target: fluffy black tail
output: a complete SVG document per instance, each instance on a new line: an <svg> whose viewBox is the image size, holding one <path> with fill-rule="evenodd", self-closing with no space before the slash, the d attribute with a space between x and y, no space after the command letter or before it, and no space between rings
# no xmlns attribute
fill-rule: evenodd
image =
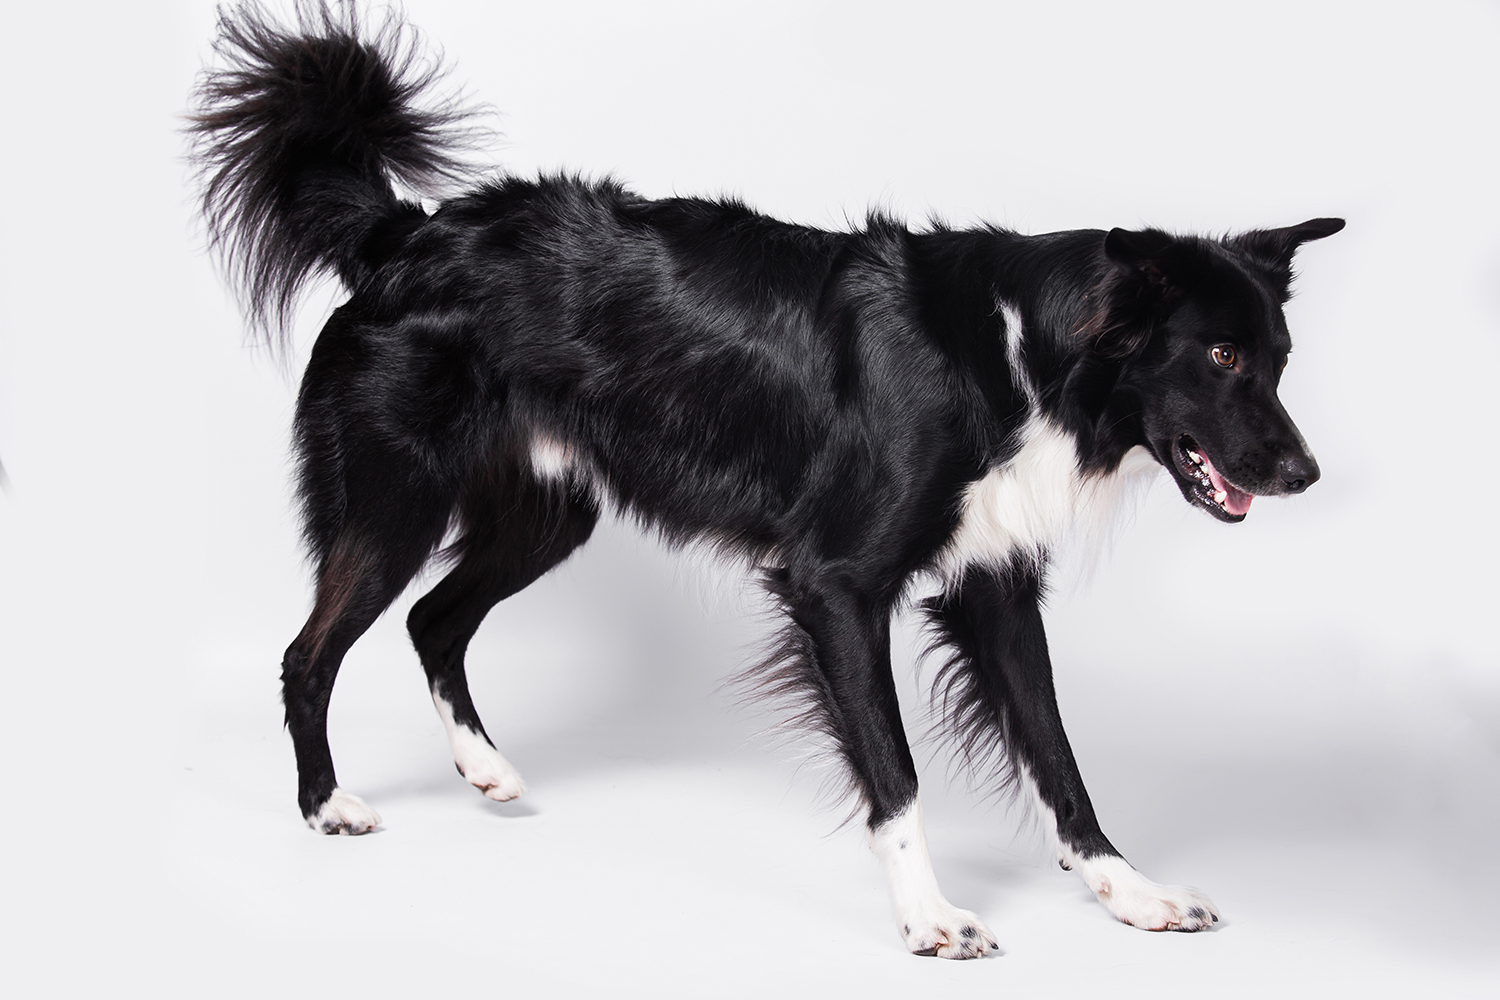
<svg viewBox="0 0 1500 1000"><path fill-rule="evenodd" d="M369 30L346 1L336 11L320 0L298 0L296 28L277 26L259 3L250 0L221 10L215 49L222 63L201 75L187 127L203 182L202 207L212 245L240 293L251 327L274 347L281 346L299 289L314 272L333 271L352 291L398 241L424 217L418 206L399 200L392 187L393 179L420 193L469 173L457 154L472 144L477 133L463 124L470 113L450 98L419 109L418 102L443 73L440 63L421 60L416 34L395 15Z"/></svg>

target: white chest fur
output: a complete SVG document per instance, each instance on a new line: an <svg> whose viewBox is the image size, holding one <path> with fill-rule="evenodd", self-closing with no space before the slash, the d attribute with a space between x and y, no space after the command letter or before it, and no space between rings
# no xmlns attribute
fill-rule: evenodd
<svg viewBox="0 0 1500 1000"><path fill-rule="evenodd" d="M939 573L948 580L959 579L969 564L1003 567L1019 560L1039 561L1044 555L1072 538L1088 541L1101 538L1116 515L1120 500L1160 467L1144 448L1134 447L1112 474L1088 475L1081 473L1074 439L1043 416L1033 414L1021 431L1021 447L1012 459L969 486L962 500L961 521L939 560Z"/></svg>

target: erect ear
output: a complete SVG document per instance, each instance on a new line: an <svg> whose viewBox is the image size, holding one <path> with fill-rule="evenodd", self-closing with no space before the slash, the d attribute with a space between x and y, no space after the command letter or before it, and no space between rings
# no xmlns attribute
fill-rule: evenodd
<svg viewBox="0 0 1500 1000"><path fill-rule="evenodd" d="M1277 229L1249 231L1226 240L1227 245L1246 254L1266 269L1277 283L1284 299L1288 294L1292 277L1292 259L1300 244L1333 235L1345 228L1345 220L1337 218L1317 218L1294 226Z"/></svg>
<svg viewBox="0 0 1500 1000"><path fill-rule="evenodd" d="M1115 359L1124 359L1140 351L1149 340L1153 326L1167 308L1180 297L1181 287L1174 278L1175 262L1181 248L1176 238L1159 230L1132 231L1118 228L1110 230L1104 241L1105 255L1113 265L1090 295L1090 309L1080 332L1093 350Z"/></svg>

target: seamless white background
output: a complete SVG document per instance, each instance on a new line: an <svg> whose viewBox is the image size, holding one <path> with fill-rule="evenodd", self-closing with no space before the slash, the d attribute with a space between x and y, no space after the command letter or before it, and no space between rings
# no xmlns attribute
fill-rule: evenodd
<svg viewBox="0 0 1500 1000"><path fill-rule="evenodd" d="M295 381L242 342L238 314L202 250L177 128L214 27L211 4L34 4L9 12L0 46L5 101L0 273L0 453L11 482L0 506L1 969L19 997L133 989L158 995L410 994L420 989L551 995L1160 995L1164 992L1495 995L1500 877L1500 663L1494 646L1497 466L1494 367L1500 348L1500 190L1495 183L1500 14L1493 4L515 4L413 0L406 8L473 95L500 108L493 161L508 171L610 173L645 194L733 194L780 218L839 228L876 206L911 220L990 221L1029 231L1144 224L1214 233L1340 214L1349 229L1302 252L1300 293L1287 310L1297 347L1281 393L1321 461L1325 479L1301 499L1257 502L1246 524L1229 528L1191 511L1162 479L1083 586L1064 579L1048 611L1063 714L1106 832L1148 876L1200 885L1227 916L1211 935L1150 935L1113 923L1074 877L1057 871L1025 819L952 782L943 747L924 749L924 793L938 874L953 901L979 911L1000 935L1004 957L960 966L904 955L861 832L818 796L819 774L756 736L771 721L723 687L765 630L731 572L685 565L624 525L607 525L572 563L492 614L469 657L476 699L497 741L534 789L515 805L488 804L456 777L402 627L408 596L353 650L336 691L331 729L342 783L382 811L386 828L369 838L318 838L302 827L277 697L277 662L307 612L308 588L289 500L287 435ZM910 730L919 735L925 706L908 622L896 648ZM297 342L304 355L336 291L311 296Z"/></svg>

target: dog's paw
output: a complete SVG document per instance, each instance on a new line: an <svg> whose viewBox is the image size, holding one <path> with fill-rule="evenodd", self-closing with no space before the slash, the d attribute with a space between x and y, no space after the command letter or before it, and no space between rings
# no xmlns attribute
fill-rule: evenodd
<svg viewBox="0 0 1500 1000"><path fill-rule="evenodd" d="M455 764L460 774L489 798L496 801L510 801L526 791L526 785L514 767L482 736L464 727L458 727L453 742Z"/></svg>
<svg viewBox="0 0 1500 1000"><path fill-rule="evenodd" d="M358 835L368 832L380 824L381 817L357 796L336 788L329 799L315 812L306 819L313 829L326 834Z"/></svg>
<svg viewBox="0 0 1500 1000"><path fill-rule="evenodd" d="M1082 863L1082 874L1098 898L1117 919L1134 927L1155 931L1168 930L1189 932L1207 929L1219 920L1218 910L1208 898L1196 890L1188 887L1159 885L1144 877L1120 857L1088 859Z"/></svg>
<svg viewBox="0 0 1500 1000"><path fill-rule="evenodd" d="M902 916L900 927L905 944L914 954L952 959L972 959L998 952L999 946L994 934L971 912L945 904L940 908Z"/></svg>

